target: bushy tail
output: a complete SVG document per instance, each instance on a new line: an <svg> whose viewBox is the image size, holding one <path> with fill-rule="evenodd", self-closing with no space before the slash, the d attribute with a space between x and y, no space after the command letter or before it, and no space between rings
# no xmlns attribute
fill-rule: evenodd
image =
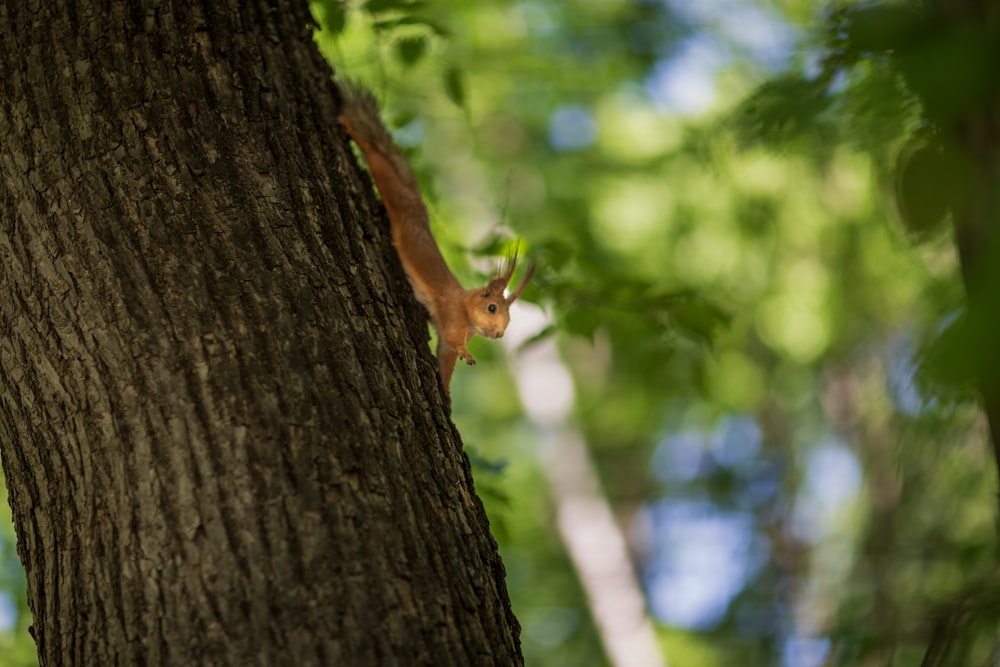
<svg viewBox="0 0 1000 667"><path fill-rule="evenodd" d="M339 83L343 98L343 105L339 119L353 139L366 154L372 151L378 154L390 163L402 182L415 185L415 179L407 162L393 142L391 135L380 119L378 100L372 92L363 85L357 82L347 80Z"/></svg>

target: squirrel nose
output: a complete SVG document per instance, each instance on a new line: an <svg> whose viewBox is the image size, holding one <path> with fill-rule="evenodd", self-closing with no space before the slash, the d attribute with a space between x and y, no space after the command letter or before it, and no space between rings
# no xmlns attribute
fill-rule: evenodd
<svg viewBox="0 0 1000 667"><path fill-rule="evenodd" d="M504 331L502 330L500 330L495 333L495 338L499 338L503 337L504 333Z"/></svg>

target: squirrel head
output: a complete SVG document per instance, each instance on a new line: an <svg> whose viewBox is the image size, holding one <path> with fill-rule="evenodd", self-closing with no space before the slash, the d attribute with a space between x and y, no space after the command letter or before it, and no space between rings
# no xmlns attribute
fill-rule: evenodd
<svg viewBox="0 0 1000 667"><path fill-rule="evenodd" d="M497 275L484 288L468 291L466 301L466 310L471 329L476 333L488 338L501 338L510 322L509 307L519 297L529 281L536 265L532 262L516 288L505 297L504 293L516 269L518 256L516 248L503 263Z"/></svg>

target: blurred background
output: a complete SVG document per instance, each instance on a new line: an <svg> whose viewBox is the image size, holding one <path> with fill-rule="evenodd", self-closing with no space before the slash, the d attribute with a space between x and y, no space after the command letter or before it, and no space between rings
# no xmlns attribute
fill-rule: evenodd
<svg viewBox="0 0 1000 667"><path fill-rule="evenodd" d="M480 365L455 371L453 410L502 554L527 665L576 667L918 665L942 640L959 647L948 664L994 664L1000 596L994 584L997 488L987 428L966 378L955 370L946 340L963 313L963 289L947 212L951 172L941 173L924 108L891 44L911 6L798 0L504 0L314 2L318 44L338 74L365 81L385 102L387 119L421 179L441 248L464 284L480 282L515 238L539 266L502 344L477 339L469 346ZM34 665L21 573L5 501L0 510L0 667Z"/></svg>

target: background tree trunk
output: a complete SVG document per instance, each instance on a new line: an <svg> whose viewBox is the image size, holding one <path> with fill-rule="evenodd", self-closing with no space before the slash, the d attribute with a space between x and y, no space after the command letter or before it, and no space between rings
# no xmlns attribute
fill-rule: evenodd
<svg viewBox="0 0 1000 667"><path fill-rule="evenodd" d="M42 665L520 665L517 622L511 614L502 567L454 428L447 418L421 312L405 283L366 179L361 178L337 123L337 92L311 38L312 21L304 2L277 9L264 2L35 2L11 0L0 3L0 278L0 445Z"/></svg>
<svg viewBox="0 0 1000 667"><path fill-rule="evenodd" d="M933 35L939 42L926 48L936 57L938 71L922 75L927 79L919 89L927 115L939 125L949 145L955 145L969 163L963 171L964 200L954 213L953 220L968 303L967 365L975 371L990 432L995 462L1000 474L1000 349L996 344L1000 323L997 306L1000 289L1000 235L997 230L1000 207L1000 91L991 61L1000 55L1000 3L996 0L927 0L927 9L937 30ZM942 42L954 50L950 53L938 47ZM957 86L946 85L953 80L962 82ZM984 57L989 60L987 66L978 62Z"/></svg>

